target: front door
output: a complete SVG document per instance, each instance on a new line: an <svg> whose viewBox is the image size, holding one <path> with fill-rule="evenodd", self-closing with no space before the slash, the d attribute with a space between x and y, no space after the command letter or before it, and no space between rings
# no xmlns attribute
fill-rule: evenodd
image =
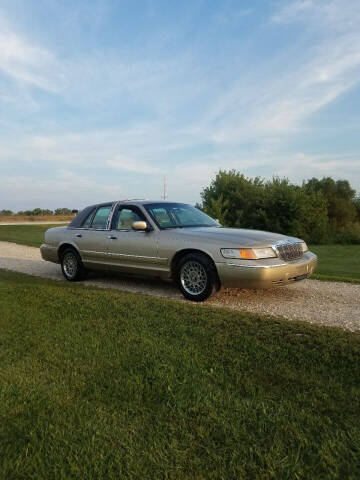
<svg viewBox="0 0 360 480"><path fill-rule="evenodd" d="M137 231L132 229L133 222L138 221L147 221L144 215L138 207L129 205L124 206L119 206L115 212L112 223L111 230L108 234L109 238L108 243L108 261L117 266L122 270L135 273L154 273L161 270L158 257L157 248L157 232L153 230L151 231Z"/></svg>

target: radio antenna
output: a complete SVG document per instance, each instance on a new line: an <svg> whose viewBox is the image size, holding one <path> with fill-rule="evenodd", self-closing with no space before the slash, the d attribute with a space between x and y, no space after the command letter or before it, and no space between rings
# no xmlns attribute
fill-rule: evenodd
<svg viewBox="0 0 360 480"><path fill-rule="evenodd" d="M166 200L167 196L167 190L166 177L164 174L164 182L163 195L163 199Z"/></svg>

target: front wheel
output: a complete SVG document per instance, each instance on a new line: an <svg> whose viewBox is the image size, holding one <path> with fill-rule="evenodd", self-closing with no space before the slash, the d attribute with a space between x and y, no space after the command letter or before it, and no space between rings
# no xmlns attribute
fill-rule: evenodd
<svg viewBox="0 0 360 480"><path fill-rule="evenodd" d="M69 248L63 253L61 261L61 266L63 274L66 280L71 281L77 281L82 280L85 276L85 269L82 263L80 255L73 249Z"/></svg>
<svg viewBox="0 0 360 480"><path fill-rule="evenodd" d="M212 294L215 282L215 269L210 259L204 255L198 254L188 254L181 259L178 266L177 282L180 289L185 298L192 301L199 302L206 300Z"/></svg>

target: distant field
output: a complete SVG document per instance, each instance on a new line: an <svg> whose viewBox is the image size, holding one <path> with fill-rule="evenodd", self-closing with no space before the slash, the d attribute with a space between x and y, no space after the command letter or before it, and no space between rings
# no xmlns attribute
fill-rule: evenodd
<svg viewBox="0 0 360 480"><path fill-rule="evenodd" d="M72 215L66 215L40 216L12 216L0 215L0 222L8 223L29 222L60 222L58 221L65 222L69 222L75 217Z"/></svg>
<svg viewBox="0 0 360 480"><path fill-rule="evenodd" d="M52 227L58 227L62 225L56 224L54 225L14 225L4 226L0 225L0 241L4 241L37 247L39 247L43 243L44 235L46 230Z"/></svg>
<svg viewBox="0 0 360 480"><path fill-rule="evenodd" d="M314 277L325 280L335 280L360 282L360 245L319 245L310 247L311 251L317 254L319 258L319 264Z"/></svg>
<svg viewBox="0 0 360 480"><path fill-rule="evenodd" d="M323 280L332 280L347 281L356 283L360 282L360 245L332 245L326 246L322 245L320 246L310 246L311 251L317 254L319 258L319 265L314 277ZM22 225L0 226L0 240L38 247L43 243L44 233L48 228L60 226L58 225Z"/></svg>
<svg viewBox="0 0 360 480"><path fill-rule="evenodd" d="M21 479L82 478L87 480L128 478L157 479L163 478L196 479L316 479L360 479L360 348L359 335L330 328L195 305L117 291L103 290L0 271L0 479Z"/></svg>

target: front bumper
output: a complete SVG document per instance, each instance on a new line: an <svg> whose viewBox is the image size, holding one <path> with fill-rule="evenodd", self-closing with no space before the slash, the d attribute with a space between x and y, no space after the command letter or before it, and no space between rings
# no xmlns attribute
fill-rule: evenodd
<svg viewBox="0 0 360 480"><path fill-rule="evenodd" d="M267 261L262 262L258 261L244 260L240 261L236 260L229 260L223 263L217 263L216 265L220 281L223 287L243 288L249 288L253 289L262 288L270 288L276 285L285 285L306 278L311 275L317 265L317 256L310 252L306 252L301 259L289 262L284 262L277 258L272 263Z"/></svg>
<svg viewBox="0 0 360 480"><path fill-rule="evenodd" d="M40 247L41 257L42 255L43 260L52 262L56 263L60 263L59 260L58 254L57 247L52 246L47 244L42 244Z"/></svg>

